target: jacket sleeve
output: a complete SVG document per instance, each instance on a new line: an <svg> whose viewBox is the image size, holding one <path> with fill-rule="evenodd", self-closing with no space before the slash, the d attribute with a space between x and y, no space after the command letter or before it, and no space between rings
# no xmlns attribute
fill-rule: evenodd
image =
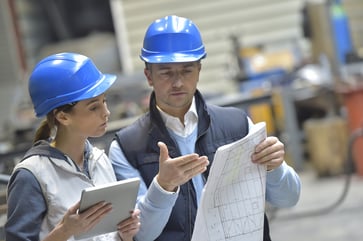
<svg viewBox="0 0 363 241"><path fill-rule="evenodd" d="M140 230L136 235L135 239L142 241L151 241L156 239L161 233L169 219L173 207L178 196L179 190L174 193L168 192L162 189L158 184L155 177L148 189L139 172L134 167L130 165L117 142L118 141L113 140L110 146L109 153L109 157L112 163L117 179L117 180L121 180L134 177L139 177L141 180L140 187L137 199L137 206L140 210L140 221L141 225Z"/></svg>
<svg viewBox="0 0 363 241"><path fill-rule="evenodd" d="M30 240L38 240L42 222L46 212L47 208L40 186L33 174L28 170L19 168L20 169L13 173L8 185L8 196L7 203L8 209L7 220L5 226L5 236L7 241Z"/></svg>

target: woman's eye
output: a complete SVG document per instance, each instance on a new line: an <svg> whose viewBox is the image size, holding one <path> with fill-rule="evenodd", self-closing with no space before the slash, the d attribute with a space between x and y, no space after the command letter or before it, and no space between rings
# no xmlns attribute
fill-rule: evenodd
<svg viewBox="0 0 363 241"><path fill-rule="evenodd" d="M95 104L89 107L91 108L88 108L92 111L94 111L98 109L100 107L101 103L96 103L98 104ZM102 104L103 106L103 103Z"/></svg>

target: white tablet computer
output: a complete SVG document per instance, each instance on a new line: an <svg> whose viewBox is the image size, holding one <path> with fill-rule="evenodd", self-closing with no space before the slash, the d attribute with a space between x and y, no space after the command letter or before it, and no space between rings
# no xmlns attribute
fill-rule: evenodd
<svg viewBox="0 0 363 241"><path fill-rule="evenodd" d="M113 208L111 212L106 215L95 227L87 232L81 234L74 237L76 239L84 239L89 237L108 233L113 232L117 230L117 224L126 218L130 217L130 211L134 210L135 206L140 183L140 178L131 178L128 179L110 183L103 185L92 187L87 188L82 191L81 198L80 207L79 211L81 212L85 210L95 204L99 202L104 201L112 204Z"/></svg>

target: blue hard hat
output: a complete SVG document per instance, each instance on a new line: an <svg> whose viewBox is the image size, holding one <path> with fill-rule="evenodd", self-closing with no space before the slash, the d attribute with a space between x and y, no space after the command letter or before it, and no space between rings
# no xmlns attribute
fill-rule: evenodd
<svg viewBox="0 0 363 241"><path fill-rule="evenodd" d="M191 20L173 15L171 16L167 16L163 18L155 20L148 28L145 35L143 43L143 47L141 50L140 58L147 63L165 63L190 62L200 60L206 56L205 48L198 28Z"/></svg>
<svg viewBox="0 0 363 241"><path fill-rule="evenodd" d="M42 60L36 65L31 74L29 79L28 88L29 92L34 108L37 117L41 117L46 115L51 111L56 108L63 105L74 102L95 97L105 92L114 82L116 78L116 75L105 74L101 73L94 64L91 59L83 55L75 53L58 53L47 57Z"/></svg>

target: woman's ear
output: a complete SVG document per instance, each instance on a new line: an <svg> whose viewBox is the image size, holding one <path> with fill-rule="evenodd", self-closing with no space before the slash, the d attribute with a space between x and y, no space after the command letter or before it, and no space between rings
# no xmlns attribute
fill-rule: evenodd
<svg viewBox="0 0 363 241"><path fill-rule="evenodd" d="M69 120L69 115L63 111L60 111L54 110L54 112L53 112L55 120L59 123L63 125L67 125L70 119Z"/></svg>

